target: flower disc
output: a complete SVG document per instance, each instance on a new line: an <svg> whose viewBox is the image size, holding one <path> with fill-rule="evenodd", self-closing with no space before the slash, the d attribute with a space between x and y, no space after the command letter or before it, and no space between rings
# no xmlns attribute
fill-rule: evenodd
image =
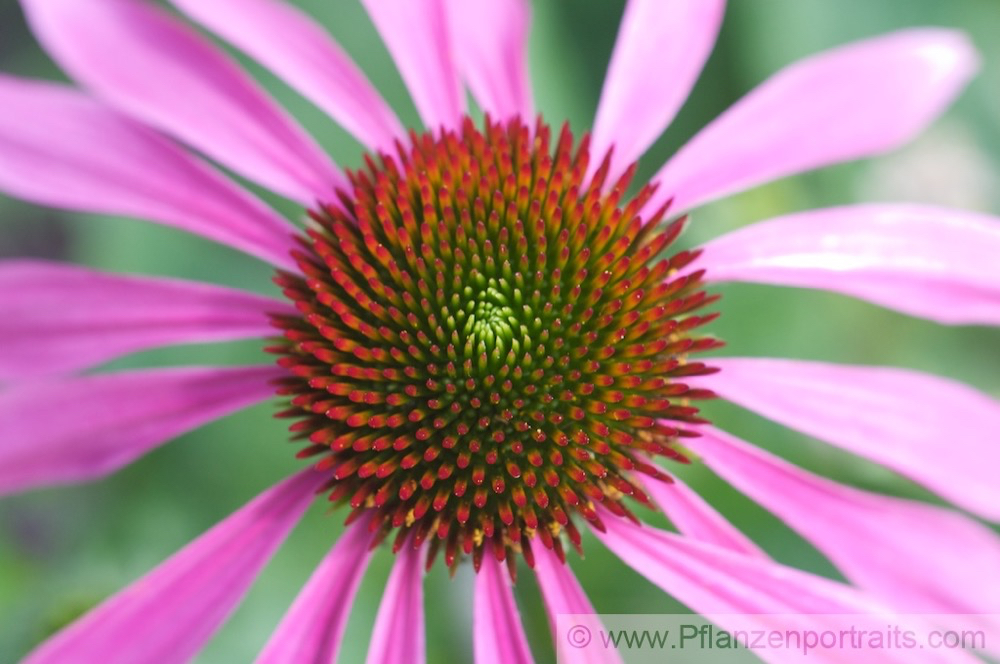
<svg viewBox="0 0 1000 664"><path fill-rule="evenodd" d="M296 257L303 275L280 273L277 281L302 315L274 317L285 338L272 349L290 374L279 389L292 403L282 415L298 419L291 429L312 443L299 456L323 455L317 466L329 473L330 500L349 503L357 514L374 509L373 527L386 535L397 529L395 548L431 541L428 563L443 545L448 566L470 554L477 568L486 550L513 563L516 551L532 562L530 541L535 536L562 556L561 533L580 547L574 514L602 528L598 504L614 515L632 518L623 496L648 501L631 477L635 471L670 480L646 460L648 454L684 459L672 446L686 423L699 420L688 400L712 395L684 385L683 377L712 371L686 355L718 346L716 340L691 333L714 316L693 313L716 299L703 292L700 271L678 275L697 256L690 252L661 257L681 230L683 219L657 229L665 209L645 221L637 214L653 192L648 186L623 206L622 199L635 167L606 187L607 159L591 181L584 182L589 158L586 138L579 147L565 128L552 149L549 128L540 121L533 130L518 119L502 125L486 119L482 132L468 118L460 131L410 136L412 145L367 161L367 169L350 175L354 190L318 210Z"/></svg>

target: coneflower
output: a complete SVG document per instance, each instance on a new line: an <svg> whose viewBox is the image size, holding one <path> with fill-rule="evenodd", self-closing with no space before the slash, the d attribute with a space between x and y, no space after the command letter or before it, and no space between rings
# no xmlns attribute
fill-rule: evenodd
<svg viewBox="0 0 1000 664"><path fill-rule="evenodd" d="M854 489L814 476L711 426L698 408L702 400L720 397L903 473L976 516L997 521L1000 404L966 386L913 371L755 358L698 358L721 345L709 325L725 307L711 287L727 280L834 290L942 323L1000 324L1000 221L982 214L912 205L860 205L805 212L752 225L689 252L673 248L690 208L794 172L884 152L915 136L952 101L976 69L978 56L963 34L941 29L908 30L821 53L779 72L710 124L631 195L636 161L673 119L708 57L722 19L724 2L629 0L591 134L580 138L533 106L523 54L530 12L526 2L366 0L365 4L409 88L426 129L406 131L353 63L307 15L282 0L171 0L179 10L277 73L354 135L369 151L360 170L344 173L235 64L185 22L144 0L21 0L30 24L49 53L85 88L0 77L0 189L39 204L145 218L208 237L272 263L285 301L205 284L110 274L32 260L0 264L0 492L101 478L180 433L277 394L305 468L271 488L145 576L39 646L27 662L171 662L192 658L220 626L317 494L340 507L349 525L260 652L262 663L335 660L354 597L373 549L384 543L397 554L371 637L369 662L424 661L423 574L434 564L475 568L475 661L531 662L511 588L521 574L535 574L550 618L594 611L565 561L588 532L641 574L692 609L705 614L998 613L1000 546L989 527L957 511ZM686 463L702 463L784 520L832 560L851 586L777 564L670 472ZM126 353L170 344L260 337L277 365L76 373ZM195 153L301 205L309 219L293 226ZM636 504L663 509L678 533L643 525ZM946 652L879 653L880 661L939 661ZM487 114L481 123L466 114L463 81Z"/></svg>

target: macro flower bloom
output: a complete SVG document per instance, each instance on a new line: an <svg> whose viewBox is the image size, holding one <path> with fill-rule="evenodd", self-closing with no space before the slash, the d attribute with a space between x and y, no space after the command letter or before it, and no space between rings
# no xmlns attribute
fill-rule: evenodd
<svg viewBox="0 0 1000 664"><path fill-rule="evenodd" d="M915 371L763 358L696 357L722 345L706 331L724 303L709 291L713 284L738 281L836 291L944 324L1000 325L1000 220L978 213L906 204L865 204L802 212L750 225L688 252L671 249L693 207L781 177L894 149L920 132L950 104L977 69L977 55L965 36L947 29L910 29L823 52L781 70L704 128L633 195L628 193L637 161L680 110L712 48L725 10L723 0L628 0L591 134L579 140L535 112L524 54L530 14L527 2L364 0L425 124L409 132L326 31L285 0L171 0L179 16L144 0L21 0L31 27L50 55L81 87L0 76L0 190L43 205L141 218L199 234L271 263L284 300L202 283L112 274L34 260L0 263L0 492L101 478L183 432L275 395L308 462L143 577L40 645L25 661L188 661L224 621L319 492L342 508L350 525L314 572L259 655L262 662L333 661L372 549L383 542L396 553L368 649L370 662L424 661L423 571L434 564L475 566L474 655L477 662L532 662L512 592L512 579L534 574L550 617L594 611L566 562L566 548L583 548L581 526L645 578L697 612L712 614L998 614L1000 543L984 521L999 521L1000 403L968 386ZM889 468L937 493L961 511L846 487L798 468L705 422L697 405L716 396ZM701 463L775 514L828 557L851 585L779 565L669 471L677 463ZM344 173L268 95L191 22L245 52L323 110L371 151L362 170ZM277 364L82 373L112 358L164 345L261 338ZM223 168L302 206L309 220L297 227L223 173ZM678 532L643 525L633 507L661 508ZM942 652L879 653L880 661L938 661ZM467 116L465 87L487 115L479 124Z"/></svg>

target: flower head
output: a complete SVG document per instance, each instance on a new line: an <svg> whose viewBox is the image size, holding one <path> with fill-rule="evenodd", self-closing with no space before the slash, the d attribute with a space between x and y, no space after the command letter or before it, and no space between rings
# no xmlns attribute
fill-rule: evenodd
<svg viewBox="0 0 1000 664"><path fill-rule="evenodd" d="M693 85L715 41L725 3L629 0L591 135L577 141L567 127L554 135L544 114L536 116L525 66L526 2L365 1L427 128L404 132L394 114L343 51L305 14L284 0L171 0L180 11L270 68L346 128L369 150L364 169L344 173L241 69L182 20L143 0L21 0L42 45L89 92L6 76L0 78L0 189L40 204L141 217L202 235L272 263L283 300L205 284L115 275L63 265L18 260L0 265L0 341L0 492L99 478L181 433L277 393L305 468L269 489L150 573L38 647L26 661L184 661L199 652L319 492L343 508L348 527L311 577L260 654L260 661L329 661L337 655L356 591L374 550L385 540L397 555L376 620L368 661L409 662L424 659L423 574L439 555L452 570L470 562L475 570L475 657L478 662L532 661L511 590L519 569L534 573L550 616L594 611L566 563L566 545L582 550L585 530L651 582L702 613L995 613L1000 542L988 527L957 511L854 489L808 473L710 425L698 407L715 395L903 473L976 516L1000 519L991 436L1000 430L1000 404L969 387L914 371L756 358L698 358L722 344L708 333L720 307L714 284L743 281L838 291L941 323L1000 323L1000 221L985 215L913 205L862 205L805 212L752 225L689 251L673 247L693 207L778 177L892 149L915 135L947 106L975 70L977 55L961 33L932 29L904 31L819 54L779 72L705 128L632 195L633 164L668 125ZM680 464L699 462L772 511L826 555L850 583L840 583L779 565L674 475ZM263 338L276 365L77 374L125 353L176 343ZM297 228L195 153L302 206L309 219ZM635 504L663 509L678 533L643 524ZM480 123L466 113L463 82L487 113Z"/></svg>
<svg viewBox="0 0 1000 664"><path fill-rule="evenodd" d="M681 457L671 446L698 410L682 402L708 394L679 381L684 377L710 373L703 364L685 360L688 354L717 346L715 339L693 336L695 329L713 317L692 314L714 300L701 290L699 274L675 276L696 257L689 252L654 261L682 229L680 220L663 229L636 214L652 193L651 187L620 206L631 172L604 192L606 166L583 186L589 156L565 128L553 150L547 125L530 128L517 119L502 127L487 118L483 133L467 118L458 131L410 138L411 147L368 163L369 171L351 175L353 193L311 215L316 223L297 258L300 274L283 273L277 280L300 313L275 318L287 342L273 349L292 376L282 381L281 393L293 396L287 416L300 418L291 428L312 443L300 456L324 455L315 468L330 472L330 499L349 503L358 517L375 508L374 529L398 529L393 549L430 540L432 556L444 541L446 564L455 566L461 552L472 555L477 571L485 551L515 564L512 549L532 560L531 542L536 535L562 558L559 534L564 528L575 547L581 545L573 514L603 529L597 506L634 519L621 497L648 498L629 478L635 472L668 479L636 453Z"/></svg>

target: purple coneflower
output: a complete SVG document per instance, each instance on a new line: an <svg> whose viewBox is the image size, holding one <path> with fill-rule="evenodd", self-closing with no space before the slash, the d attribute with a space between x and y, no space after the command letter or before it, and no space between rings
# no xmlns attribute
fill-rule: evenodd
<svg viewBox="0 0 1000 664"><path fill-rule="evenodd" d="M687 209L792 173L885 152L912 138L948 105L976 70L977 56L963 34L941 29L908 30L824 52L780 71L706 127L630 198L634 163L667 126L693 86L717 36L725 2L629 0L590 137L578 139L535 114L524 56L529 14L526 2L366 0L365 5L409 88L427 130L407 131L342 50L302 12L283 0L171 0L183 14L262 63L331 116L371 151L362 170L345 174L232 61L188 24L144 0L21 0L35 35L85 91L45 82L0 77L0 189L38 204L144 218L208 237L273 264L285 301L200 283L110 274L43 262L15 261L0 265L0 380L0 492L100 478L181 433L278 393L307 464L31 653L27 662L164 662L189 660L221 625L318 492L342 507L350 525L300 593L260 655L260 662L333 660L371 550L383 541L397 553L369 646L370 662L412 662L424 659L423 574L432 564L475 566L474 635L476 662L531 662L510 586L519 569L537 578L549 616L594 611L565 562L567 547L581 549L583 528L662 590L701 613L998 613L1000 547L992 530L958 511L849 488L806 472L707 424L696 404L715 395L904 474L977 517L999 520L1000 403L966 386L913 371L772 359L696 357L720 344L704 331L723 305L708 289L716 282L741 281L832 290L947 324L1000 324L1000 221L979 214L913 205L859 205L805 212L748 226L694 251L670 251ZM830 558L851 586L777 564L669 472L672 463L702 463L780 517ZM154 369L94 375L75 373L130 352L171 344L258 337L277 355L277 366ZM304 206L311 220L298 229L196 154ZM632 509L637 503L662 508L679 533L642 525ZM479 125L466 116L463 82L488 115ZM941 655L906 652L907 663Z"/></svg>

